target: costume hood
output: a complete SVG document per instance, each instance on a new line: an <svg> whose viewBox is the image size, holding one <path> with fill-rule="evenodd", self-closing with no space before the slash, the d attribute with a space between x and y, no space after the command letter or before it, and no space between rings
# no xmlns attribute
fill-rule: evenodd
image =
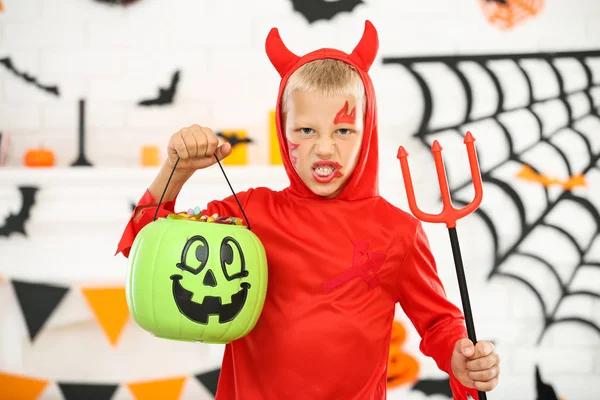
<svg viewBox="0 0 600 400"><path fill-rule="evenodd" d="M363 141L357 164L345 187L336 198L344 200L355 200L375 197L379 195L378 182L378 145L376 105L374 89L368 72L377 54L378 48L378 38L377 31L368 19L365 23L363 35L358 44L350 54L336 49L324 48L311 52L303 56L299 56L290 51L282 41L277 28L272 28L266 39L266 52L271 62L281 77L275 116L276 127L283 164L290 181L289 191L302 197L311 198L319 198L303 182L291 164L287 142L282 127L281 104L283 92L289 78L298 68L307 63L315 60L328 58L341 60L353 66L359 72L365 88L366 98L366 104Z"/></svg>

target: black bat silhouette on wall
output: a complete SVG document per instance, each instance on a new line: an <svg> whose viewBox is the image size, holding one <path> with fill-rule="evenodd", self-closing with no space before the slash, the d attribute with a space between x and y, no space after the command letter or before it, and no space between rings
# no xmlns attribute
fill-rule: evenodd
<svg viewBox="0 0 600 400"><path fill-rule="evenodd" d="M232 149L237 145L243 143L252 143L254 139L248 138L239 138L235 132L229 135L225 135L221 132L217 132L217 136L222 138L229 142L232 148Z"/></svg>
<svg viewBox="0 0 600 400"><path fill-rule="evenodd" d="M29 219L31 210L35 202L35 196L38 190L38 187L19 187L22 199L22 205L20 211L17 213L10 213L6 219L4 225L0 229L0 236L8 236L12 233L18 232L26 236L25 227L25 222Z"/></svg>
<svg viewBox="0 0 600 400"><path fill-rule="evenodd" d="M20 71L16 69L10 57L6 57L1 59L0 60L0 64L4 65L7 69L30 84L32 84L40 89L53 94L59 97L59 90L57 86L45 86L38 83L37 78L26 73Z"/></svg>
<svg viewBox="0 0 600 400"><path fill-rule="evenodd" d="M449 377L444 379L424 379L420 380L413 385L411 389L413 391L421 392L427 396L440 394L449 397L447 398L452 398L452 394L449 382Z"/></svg>
<svg viewBox="0 0 600 400"><path fill-rule="evenodd" d="M320 20L331 20L336 15L342 12L352 12L356 6L364 2L361 0L342 0L336 1L314 0L291 0L293 5L294 10L300 12L307 20L310 23Z"/></svg>
<svg viewBox="0 0 600 400"><path fill-rule="evenodd" d="M159 87L159 93L158 98L154 99L142 100L137 104L143 106L157 105L172 104L176 91L179 80L180 75L180 71L178 70L172 75L171 83L169 88L165 89Z"/></svg>
<svg viewBox="0 0 600 400"><path fill-rule="evenodd" d="M538 364L536 366L535 372L536 380L536 385L537 395L536 400L559 400L559 399L553 387L550 385L543 382L541 376Z"/></svg>

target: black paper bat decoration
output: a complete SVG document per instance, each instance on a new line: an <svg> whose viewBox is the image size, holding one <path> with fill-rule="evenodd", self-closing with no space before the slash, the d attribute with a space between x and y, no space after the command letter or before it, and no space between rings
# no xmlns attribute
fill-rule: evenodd
<svg viewBox="0 0 600 400"><path fill-rule="evenodd" d="M38 83L36 78L24 72L18 71L13 64L12 60L8 57L0 59L0 64L2 64L10 71L27 82L27 83L32 84L40 89L53 94L59 97L59 90L57 86L45 86Z"/></svg>
<svg viewBox="0 0 600 400"><path fill-rule="evenodd" d="M412 386L411 390L421 392L427 396L439 394L447 396L452 400L452 394L449 382L449 377L444 379L424 379L420 380Z"/></svg>
<svg viewBox="0 0 600 400"><path fill-rule="evenodd" d="M228 141L231 145L232 149L237 145L243 143L252 143L254 139L248 138L239 138L235 132L229 135L224 135L223 133L219 132L218 131L217 136L222 138Z"/></svg>
<svg viewBox="0 0 600 400"><path fill-rule="evenodd" d="M336 1L314 0L291 0L293 5L294 10L300 12L307 20L310 23L320 20L331 20L336 15L342 12L352 12L356 6L364 2L361 0L340 0Z"/></svg>
<svg viewBox="0 0 600 400"><path fill-rule="evenodd" d="M8 236L12 233L18 232L26 236L27 235L24 228L25 222L29 219L31 210L35 202L35 196L38 189L37 187L19 187L22 199L22 205L20 211L17 213L10 213L6 219L4 225L0 229L0 236Z"/></svg>
<svg viewBox="0 0 600 400"><path fill-rule="evenodd" d="M169 88L165 89L159 87L159 96L155 99L150 99L141 101L137 104L143 106L157 105L172 104L179 80L180 75L180 71L178 70L172 75L171 83Z"/></svg>

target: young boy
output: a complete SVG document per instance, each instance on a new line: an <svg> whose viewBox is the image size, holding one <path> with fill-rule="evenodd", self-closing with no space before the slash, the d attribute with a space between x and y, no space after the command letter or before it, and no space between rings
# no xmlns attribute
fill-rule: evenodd
<svg viewBox="0 0 600 400"><path fill-rule="evenodd" d="M290 180L290 186L280 192L261 187L239 193L238 198L256 234L265 246L269 268L269 283L264 309L254 330L244 337L226 346L216 400L255 400L305 399L376 400L386 399L386 380L390 338L396 303L400 304L422 338L420 349L450 376L455 399L477 398L476 390L489 391L497 385L499 360L490 342L481 341L475 347L467 338L464 319L459 309L447 300L423 228L418 220L387 202L378 193L378 149L375 93L368 72L378 50L378 38L374 27L367 21L362 39L350 55L334 49L321 49L299 58L285 47L276 29L271 30L266 42L267 55L282 78L277 101L276 122L284 167ZM205 168L230 154L231 148L227 143L220 145L213 130L195 125L173 134L168 145L168 159L140 201L123 235L117 251L127 255L137 232L152 219L159 199L176 160L180 159L157 215L163 216L174 212L174 203L181 188L197 169ZM236 200L232 197L209 203L205 213L242 217Z"/></svg>

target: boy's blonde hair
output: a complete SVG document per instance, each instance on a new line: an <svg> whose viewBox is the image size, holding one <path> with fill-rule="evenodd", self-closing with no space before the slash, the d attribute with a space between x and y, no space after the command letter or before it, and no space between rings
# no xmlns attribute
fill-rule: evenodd
<svg viewBox="0 0 600 400"><path fill-rule="evenodd" d="M319 92L326 96L347 95L353 96L362 103L363 115L366 108L366 98L364 84L359 74L354 67L340 60L334 59L320 59L305 64L292 74L286 84L282 98L282 111L285 113L288 109L288 102L291 95L295 90L299 90L311 92Z"/></svg>

